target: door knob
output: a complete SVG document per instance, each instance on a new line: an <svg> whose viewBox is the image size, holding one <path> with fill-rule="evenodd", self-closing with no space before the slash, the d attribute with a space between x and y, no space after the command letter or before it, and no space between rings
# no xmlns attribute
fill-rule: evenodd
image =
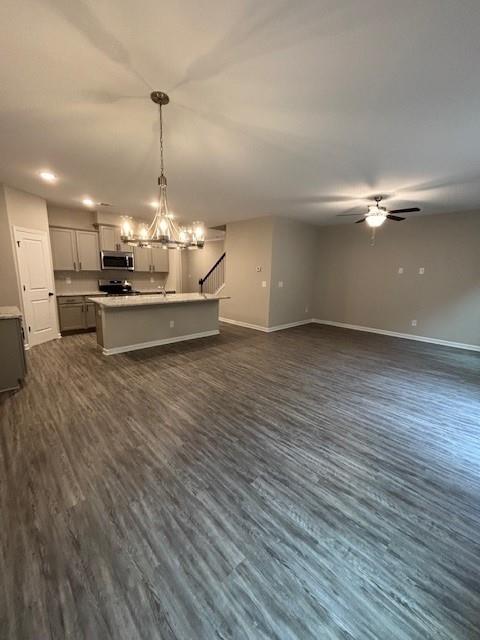
<svg viewBox="0 0 480 640"><path fill-rule="evenodd" d="M48 293L49 297L53 296L55 294L52 292L50 292Z"/></svg>

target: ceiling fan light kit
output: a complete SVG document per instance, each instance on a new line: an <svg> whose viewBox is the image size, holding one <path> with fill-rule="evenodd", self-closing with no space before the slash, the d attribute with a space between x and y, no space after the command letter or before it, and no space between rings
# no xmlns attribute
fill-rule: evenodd
<svg viewBox="0 0 480 640"><path fill-rule="evenodd" d="M203 248L205 240L205 231L203 223L199 221L183 226L177 225L168 209L167 194L167 181L164 169L163 140L163 129L162 106L167 105L170 100L166 93L159 91L153 91L150 95L151 100L159 107L159 139L160 161L160 174L158 178L159 197L155 204L156 212L150 225L143 223L136 225L131 216L123 216L121 231L122 241L134 246L160 247L166 249L180 249Z"/></svg>
<svg viewBox="0 0 480 640"><path fill-rule="evenodd" d="M388 211L386 208L380 205L380 204L384 196L375 196L375 204L368 205L368 211L363 218L356 221L355 224L366 222L369 227L373 229L377 228L383 225L386 220L396 221L396 222L405 220L405 218L394 214L402 213L419 212L420 208L416 207L406 208ZM340 216L355 216L359 214L337 214Z"/></svg>

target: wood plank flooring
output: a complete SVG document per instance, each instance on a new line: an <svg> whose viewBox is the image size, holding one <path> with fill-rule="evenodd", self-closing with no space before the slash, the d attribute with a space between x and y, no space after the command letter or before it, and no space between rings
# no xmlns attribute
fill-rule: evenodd
<svg viewBox="0 0 480 640"><path fill-rule="evenodd" d="M317 325L308 325L268 335L227 325L217 337L106 358L96 351L94 335L77 335L36 347L29 354L29 376L24 390L0 400L0 635L1 639L234 640L459 640L480 638L480 354Z"/></svg>

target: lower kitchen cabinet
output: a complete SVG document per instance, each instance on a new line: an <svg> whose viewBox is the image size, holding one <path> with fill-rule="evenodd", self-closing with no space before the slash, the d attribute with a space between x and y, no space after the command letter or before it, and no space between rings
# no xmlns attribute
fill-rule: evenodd
<svg viewBox="0 0 480 640"><path fill-rule="evenodd" d="M58 297L58 303L59 319L61 332L78 331L95 328L96 327L95 312L95 305L86 301L85 296L73 296L69 297Z"/></svg>
<svg viewBox="0 0 480 640"><path fill-rule="evenodd" d="M0 352L2 355L2 365L0 368L0 392L18 389L26 373L26 360L24 350L24 341L21 316L18 309L11 307L0 307Z"/></svg>
<svg viewBox="0 0 480 640"><path fill-rule="evenodd" d="M88 301L85 305L86 324L87 328L96 328L95 303L88 303Z"/></svg>

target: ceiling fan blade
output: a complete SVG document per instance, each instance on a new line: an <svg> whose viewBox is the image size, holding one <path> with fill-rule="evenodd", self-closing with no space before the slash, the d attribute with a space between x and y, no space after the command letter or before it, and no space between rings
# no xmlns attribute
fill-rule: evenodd
<svg viewBox="0 0 480 640"><path fill-rule="evenodd" d="M403 217L398 216L389 214L386 217L387 219L395 221L402 221L406 219Z"/></svg>
<svg viewBox="0 0 480 640"><path fill-rule="evenodd" d="M344 213L345 214L337 214L336 217L348 217L362 215L359 213L352 213L348 214Z"/></svg>
<svg viewBox="0 0 480 640"><path fill-rule="evenodd" d="M365 217L361 219L356 221L355 224L361 223L365 221L366 219Z"/></svg>
<svg viewBox="0 0 480 640"><path fill-rule="evenodd" d="M417 207L412 207L414 208L406 208L388 211L392 214L400 213L404 213L417 212L421 211L421 209Z"/></svg>

